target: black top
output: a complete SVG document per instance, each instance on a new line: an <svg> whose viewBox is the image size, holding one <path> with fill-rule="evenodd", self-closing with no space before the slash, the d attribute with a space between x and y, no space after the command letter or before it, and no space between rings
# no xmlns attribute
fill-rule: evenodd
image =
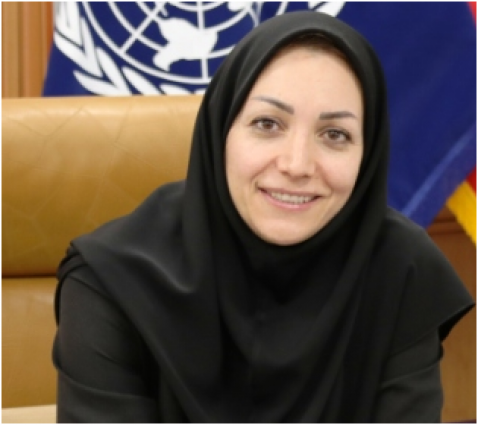
<svg viewBox="0 0 478 425"><path fill-rule="evenodd" d="M249 33L225 60L208 87L197 117L186 181L162 186L129 216L110 222L92 233L75 239L59 270L60 285L57 292L56 309L59 331L55 354L60 373L59 410L66 420L79 411L83 418L100 422L117 414L125 420L146 420L153 415L168 421L184 419L195 422L369 422L373 420L436 420L439 415L436 380L438 340L443 340L459 318L474 304L453 269L423 230L386 206L386 190L389 138L385 83L378 59L362 36L336 19L316 12L296 12L273 18ZM344 54L361 83L364 100L364 154L355 188L345 206L326 226L308 240L292 246L276 246L259 239L240 218L229 195L224 168L224 144L229 129L260 72L277 51L297 35L312 32L324 33ZM75 286L91 293L77 311L64 304L63 289ZM110 306L99 318L91 313L90 303L102 302ZM105 365L105 358L127 373L128 379ZM115 328L117 337L105 338L105 326ZM91 366L98 381L91 381L84 369ZM405 390L406 397L393 396ZM136 394L153 394L151 399ZM70 344L74 350L61 348Z"/></svg>
<svg viewBox="0 0 478 425"><path fill-rule="evenodd" d="M61 294L61 310L62 322L55 343L53 356L59 375L58 422L70 423L75 422L189 422L187 417L150 351L136 328L106 293L101 292L101 286L88 266L79 261L76 269L66 278ZM443 392L441 387L439 361L441 357L440 343L437 332L433 331L404 351L387 360L382 381L377 392L377 399L372 420L379 423L396 422L413 422L417 423L440 422L440 414L443 402Z"/></svg>

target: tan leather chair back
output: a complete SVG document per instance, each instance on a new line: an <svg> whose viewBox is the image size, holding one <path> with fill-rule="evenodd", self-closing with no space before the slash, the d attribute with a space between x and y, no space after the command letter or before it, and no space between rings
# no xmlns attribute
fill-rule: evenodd
<svg viewBox="0 0 478 425"><path fill-rule="evenodd" d="M133 96L122 98L90 97L2 99L2 249L2 371L3 407L55 403L56 375L51 362L51 347L55 330L53 307L56 269L71 239L86 232L115 217L128 213L160 184L185 178L193 127L201 96L177 96L154 97Z"/></svg>

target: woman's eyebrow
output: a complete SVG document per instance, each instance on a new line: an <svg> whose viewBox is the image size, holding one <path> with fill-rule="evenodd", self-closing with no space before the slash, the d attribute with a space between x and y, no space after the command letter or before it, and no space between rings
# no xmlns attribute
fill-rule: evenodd
<svg viewBox="0 0 478 425"><path fill-rule="evenodd" d="M278 108L283 110L288 113L293 114L294 114L294 109L292 106L281 101L267 96L257 96L252 98L253 100L257 100L262 101L269 103Z"/></svg>
<svg viewBox="0 0 478 425"><path fill-rule="evenodd" d="M290 114L294 114L294 108L290 105L279 100L268 96L256 96L251 99L266 102ZM349 111L334 111L330 112L324 112L319 115L319 120L328 120L340 118L353 118L357 119L356 115Z"/></svg>
<svg viewBox="0 0 478 425"><path fill-rule="evenodd" d="M322 120L328 120L340 118L353 118L357 119L356 115L351 112L347 111L336 111L332 112L324 112L319 115L319 119Z"/></svg>

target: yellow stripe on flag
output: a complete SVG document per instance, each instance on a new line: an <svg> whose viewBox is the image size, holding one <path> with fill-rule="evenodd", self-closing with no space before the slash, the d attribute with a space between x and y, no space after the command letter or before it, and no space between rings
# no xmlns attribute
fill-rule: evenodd
<svg viewBox="0 0 478 425"><path fill-rule="evenodd" d="M469 183L463 182L448 200L447 203L448 208L453 212L457 220L476 245L476 195Z"/></svg>

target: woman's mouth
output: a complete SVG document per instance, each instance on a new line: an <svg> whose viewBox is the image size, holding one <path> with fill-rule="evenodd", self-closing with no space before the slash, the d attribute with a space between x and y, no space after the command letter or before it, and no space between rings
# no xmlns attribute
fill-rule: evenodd
<svg viewBox="0 0 478 425"><path fill-rule="evenodd" d="M312 201L317 196L313 196L295 195L286 193L276 192L267 192L271 197L282 202L293 204L303 204Z"/></svg>
<svg viewBox="0 0 478 425"><path fill-rule="evenodd" d="M286 191L261 189L260 190L270 202L277 206L284 207L290 209L303 209L309 207L312 203L320 197L318 195L314 195L307 193L295 193Z"/></svg>

